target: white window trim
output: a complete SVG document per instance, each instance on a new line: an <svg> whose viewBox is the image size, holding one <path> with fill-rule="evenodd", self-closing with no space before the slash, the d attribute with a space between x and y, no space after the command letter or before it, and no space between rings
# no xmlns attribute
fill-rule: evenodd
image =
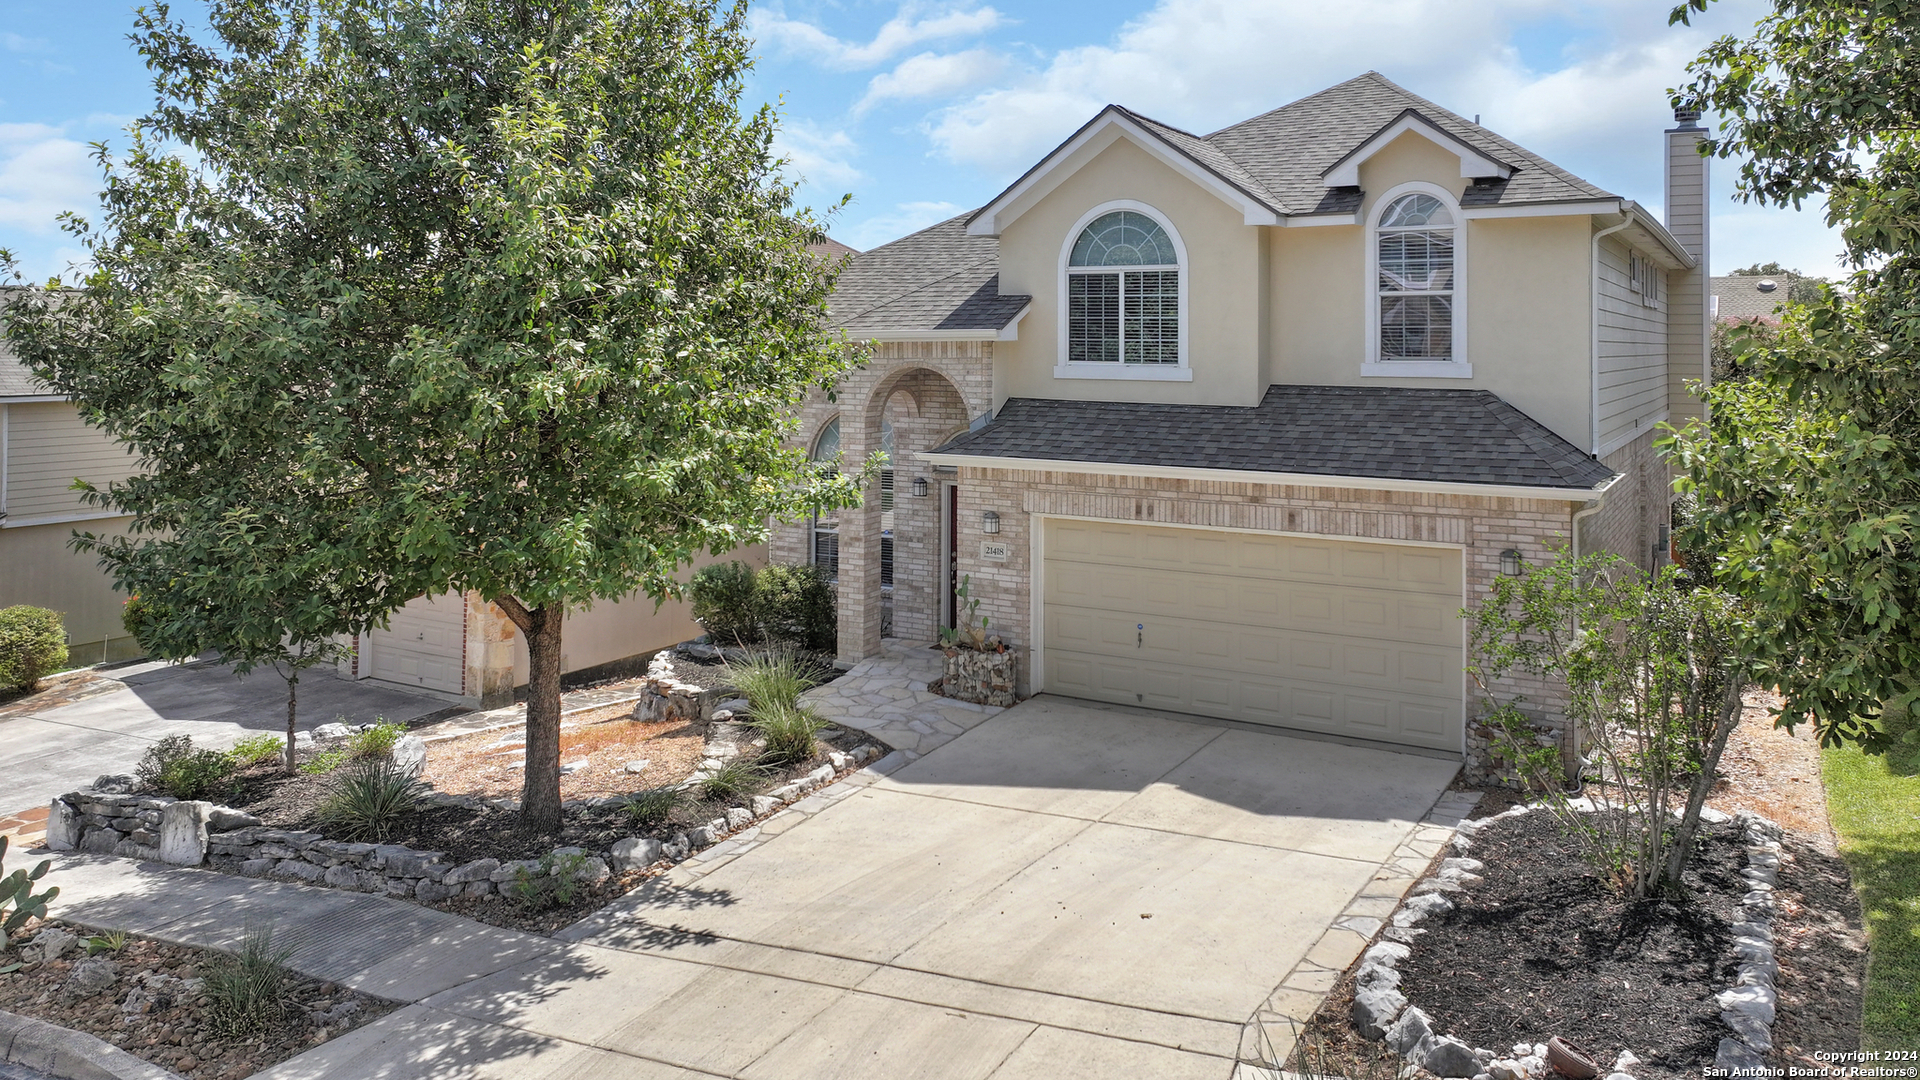
<svg viewBox="0 0 1920 1080"><path fill-rule="evenodd" d="M1182 237L1167 216L1149 205L1134 200L1116 200L1098 205L1084 214L1067 233L1058 258L1057 279L1057 350L1053 376L1057 379L1096 379L1162 381L1192 381L1189 342L1190 323L1189 306L1191 263ZM1174 365L1095 361L1068 362L1069 314L1068 281L1071 252L1082 232L1095 220L1105 214L1121 210L1141 213L1158 223L1174 244L1178 259L1179 285L1177 307L1179 325L1177 343L1179 362ZM1124 273L1127 267L1114 268Z"/></svg>
<svg viewBox="0 0 1920 1080"><path fill-rule="evenodd" d="M1367 217L1364 291L1367 324L1366 349L1360 374L1364 377L1439 378L1472 378L1467 332L1467 262L1468 258L1467 225L1456 196L1450 190L1430 183L1415 181L1395 186L1377 197ZM1380 361L1379 244L1379 222L1386 209L1402 196L1414 193L1428 194L1440 200L1452 214L1455 222L1453 310L1453 359L1446 361Z"/></svg>

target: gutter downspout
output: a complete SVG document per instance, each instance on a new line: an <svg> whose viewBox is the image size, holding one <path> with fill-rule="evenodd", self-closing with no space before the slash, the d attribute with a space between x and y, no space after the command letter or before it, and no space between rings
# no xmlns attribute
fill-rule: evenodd
<svg viewBox="0 0 1920 1080"><path fill-rule="evenodd" d="M1593 233L1590 267L1591 300L1590 323L1590 453L1597 457L1600 444L1599 398L1600 390L1599 322L1600 308L1600 242L1602 238L1625 229L1635 221L1632 208L1622 205L1623 220L1618 224Z"/></svg>
<svg viewBox="0 0 1920 1080"><path fill-rule="evenodd" d="M1595 496L1571 516L1572 552L1576 558L1585 554L1585 538L1583 526L1585 520L1603 509L1609 491L1622 477L1617 475L1595 491ZM1572 786L1577 787L1581 781L1584 768L1584 749L1577 724L1568 722L1564 728L1565 735L1561 741L1562 763Z"/></svg>

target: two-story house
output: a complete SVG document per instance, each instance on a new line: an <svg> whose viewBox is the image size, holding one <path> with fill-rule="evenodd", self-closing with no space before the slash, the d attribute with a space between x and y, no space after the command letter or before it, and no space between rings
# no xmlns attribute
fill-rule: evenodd
<svg viewBox="0 0 1920 1080"><path fill-rule="evenodd" d="M912 642L966 617L954 598L960 584L1022 659L1022 689L1474 756L1463 609L1496 579L1548 561L1557 544L1614 551L1645 568L1664 558L1670 475L1653 447L1659 425L1700 415L1685 383L1706 376L1706 169L1693 116L1666 133L1665 222L1485 129L1370 73L1202 138L1110 105L984 207L850 259L832 303L835 320L852 339L873 342L872 362L802 409L803 432L817 456L855 461L885 444L895 464L865 508L778 529L774 558L828 562L838 577L842 659L875 655L884 632Z"/></svg>

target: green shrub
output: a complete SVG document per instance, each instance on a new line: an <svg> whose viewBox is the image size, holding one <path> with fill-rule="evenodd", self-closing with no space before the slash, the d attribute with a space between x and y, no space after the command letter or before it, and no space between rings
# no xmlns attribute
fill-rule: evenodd
<svg viewBox="0 0 1920 1080"><path fill-rule="evenodd" d="M310 775L324 775L332 772L349 761L352 756L350 747L344 745L311 753L299 766L300 772Z"/></svg>
<svg viewBox="0 0 1920 1080"><path fill-rule="evenodd" d="M59 613L38 607L19 605L0 609L0 691L31 691L42 677L65 668L68 658L65 633Z"/></svg>
<svg viewBox="0 0 1920 1080"><path fill-rule="evenodd" d="M767 774L763 767L741 758L735 758L722 765L720 769L699 781L695 787L703 800L711 801L729 799L755 792L766 782Z"/></svg>
<svg viewBox="0 0 1920 1080"><path fill-rule="evenodd" d="M749 722L767 742L762 759L771 764L783 766L797 764L810 760L818 749L817 736L828 723L815 712L803 706L778 705L766 708L756 706Z"/></svg>
<svg viewBox="0 0 1920 1080"><path fill-rule="evenodd" d="M729 681L748 701L756 714L763 709L798 708L800 693L819 683L816 665L786 649L754 650L742 660L729 665Z"/></svg>
<svg viewBox="0 0 1920 1080"><path fill-rule="evenodd" d="M158 791L180 800L203 799L222 791L239 767L236 758L229 753L210 749L195 749L190 735L173 735L162 738L150 748L136 767L136 778L142 789Z"/></svg>
<svg viewBox="0 0 1920 1080"><path fill-rule="evenodd" d="M420 809L424 788L418 780L389 760L365 757L340 774L331 792L316 813L317 819L341 840L383 842L401 821Z"/></svg>
<svg viewBox="0 0 1920 1080"><path fill-rule="evenodd" d="M257 928L246 930L240 952L233 956L220 956L207 964L203 971L205 990L211 1006L211 1023L220 1033L238 1036L259 1034L270 1030L284 1017L290 973L285 965L292 949L274 947L270 928Z"/></svg>
<svg viewBox="0 0 1920 1080"><path fill-rule="evenodd" d="M756 577L756 604L767 635L774 640L817 652L834 652L837 648L837 609L834 591L823 568L816 565L776 565L763 568Z"/></svg>
<svg viewBox="0 0 1920 1080"><path fill-rule="evenodd" d="M579 854L560 855L551 853L542 857L536 870L520 867L515 870L514 880L509 884L507 895L529 911L537 911L566 906L574 902L582 885L578 875L587 857Z"/></svg>
<svg viewBox="0 0 1920 1080"><path fill-rule="evenodd" d="M350 756L357 758L389 757L397 741L406 734L405 725L387 722L377 716L374 726L355 733L348 739L347 746Z"/></svg>
<svg viewBox="0 0 1920 1080"><path fill-rule="evenodd" d="M688 798L680 789L669 787L657 787L638 792L625 799L623 810L638 827L650 827L666 823L674 813L686 804Z"/></svg>
<svg viewBox="0 0 1920 1080"><path fill-rule="evenodd" d="M285 740L281 737L264 733L243 738L228 751L237 768L247 768L281 758L285 748Z"/></svg>
<svg viewBox="0 0 1920 1080"><path fill-rule="evenodd" d="M743 562L734 561L704 567L693 576L689 590L693 617L705 628L716 645L751 645L760 639L760 621L756 593L756 576L753 568Z"/></svg>

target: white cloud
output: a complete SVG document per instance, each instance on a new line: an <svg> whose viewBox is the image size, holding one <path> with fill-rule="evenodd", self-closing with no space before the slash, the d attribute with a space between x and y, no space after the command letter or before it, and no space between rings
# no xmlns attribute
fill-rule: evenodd
<svg viewBox="0 0 1920 1080"><path fill-rule="evenodd" d="M86 212L96 206L99 177L85 144L65 137L62 129L40 123L0 124L0 227L42 237L59 233L58 215L66 210Z"/></svg>
<svg viewBox="0 0 1920 1080"><path fill-rule="evenodd" d="M963 209L959 204L943 201L918 201L898 204L893 211L864 219L836 238L856 248L864 251L899 238L952 217Z"/></svg>
<svg viewBox="0 0 1920 1080"><path fill-rule="evenodd" d="M1833 278L1843 276L1851 270L1838 261L1845 248L1838 234L1824 225L1825 204L1810 204L1801 212L1721 201L1713 208L1711 261L1713 273L1724 274L1738 267L1774 261L1812 275Z"/></svg>
<svg viewBox="0 0 1920 1080"><path fill-rule="evenodd" d="M926 51L904 61L891 71L876 76L870 81L867 91L853 109L854 115L860 115L879 103L890 100L945 98L979 87L1000 77L1009 66L1006 57L990 49L976 48L957 53L942 55Z"/></svg>
<svg viewBox="0 0 1920 1080"><path fill-rule="evenodd" d="M843 130L823 131L807 121L790 120L783 123L775 138L774 152L788 161L787 171L791 177L815 184L852 184L866 177L850 160L858 150L854 140Z"/></svg>
<svg viewBox="0 0 1920 1080"><path fill-rule="evenodd" d="M749 32L760 41L772 40L791 51L819 59L832 68L851 70L873 66L923 42L977 35L1004 25L1008 20L992 7L943 7L923 16L924 4L910 2L902 5L898 13L880 28L872 40L863 44L840 40L807 21L788 19L777 5L769 12L756 12L750 17Z"/></svg>
<svg viewBox="0 0 1920 1080"><path fill-rule="evenodd" d="M50 43L46 38L29 38L12 32L0 33L0 43L9 52L23 53L48 51Z"/></svg>

